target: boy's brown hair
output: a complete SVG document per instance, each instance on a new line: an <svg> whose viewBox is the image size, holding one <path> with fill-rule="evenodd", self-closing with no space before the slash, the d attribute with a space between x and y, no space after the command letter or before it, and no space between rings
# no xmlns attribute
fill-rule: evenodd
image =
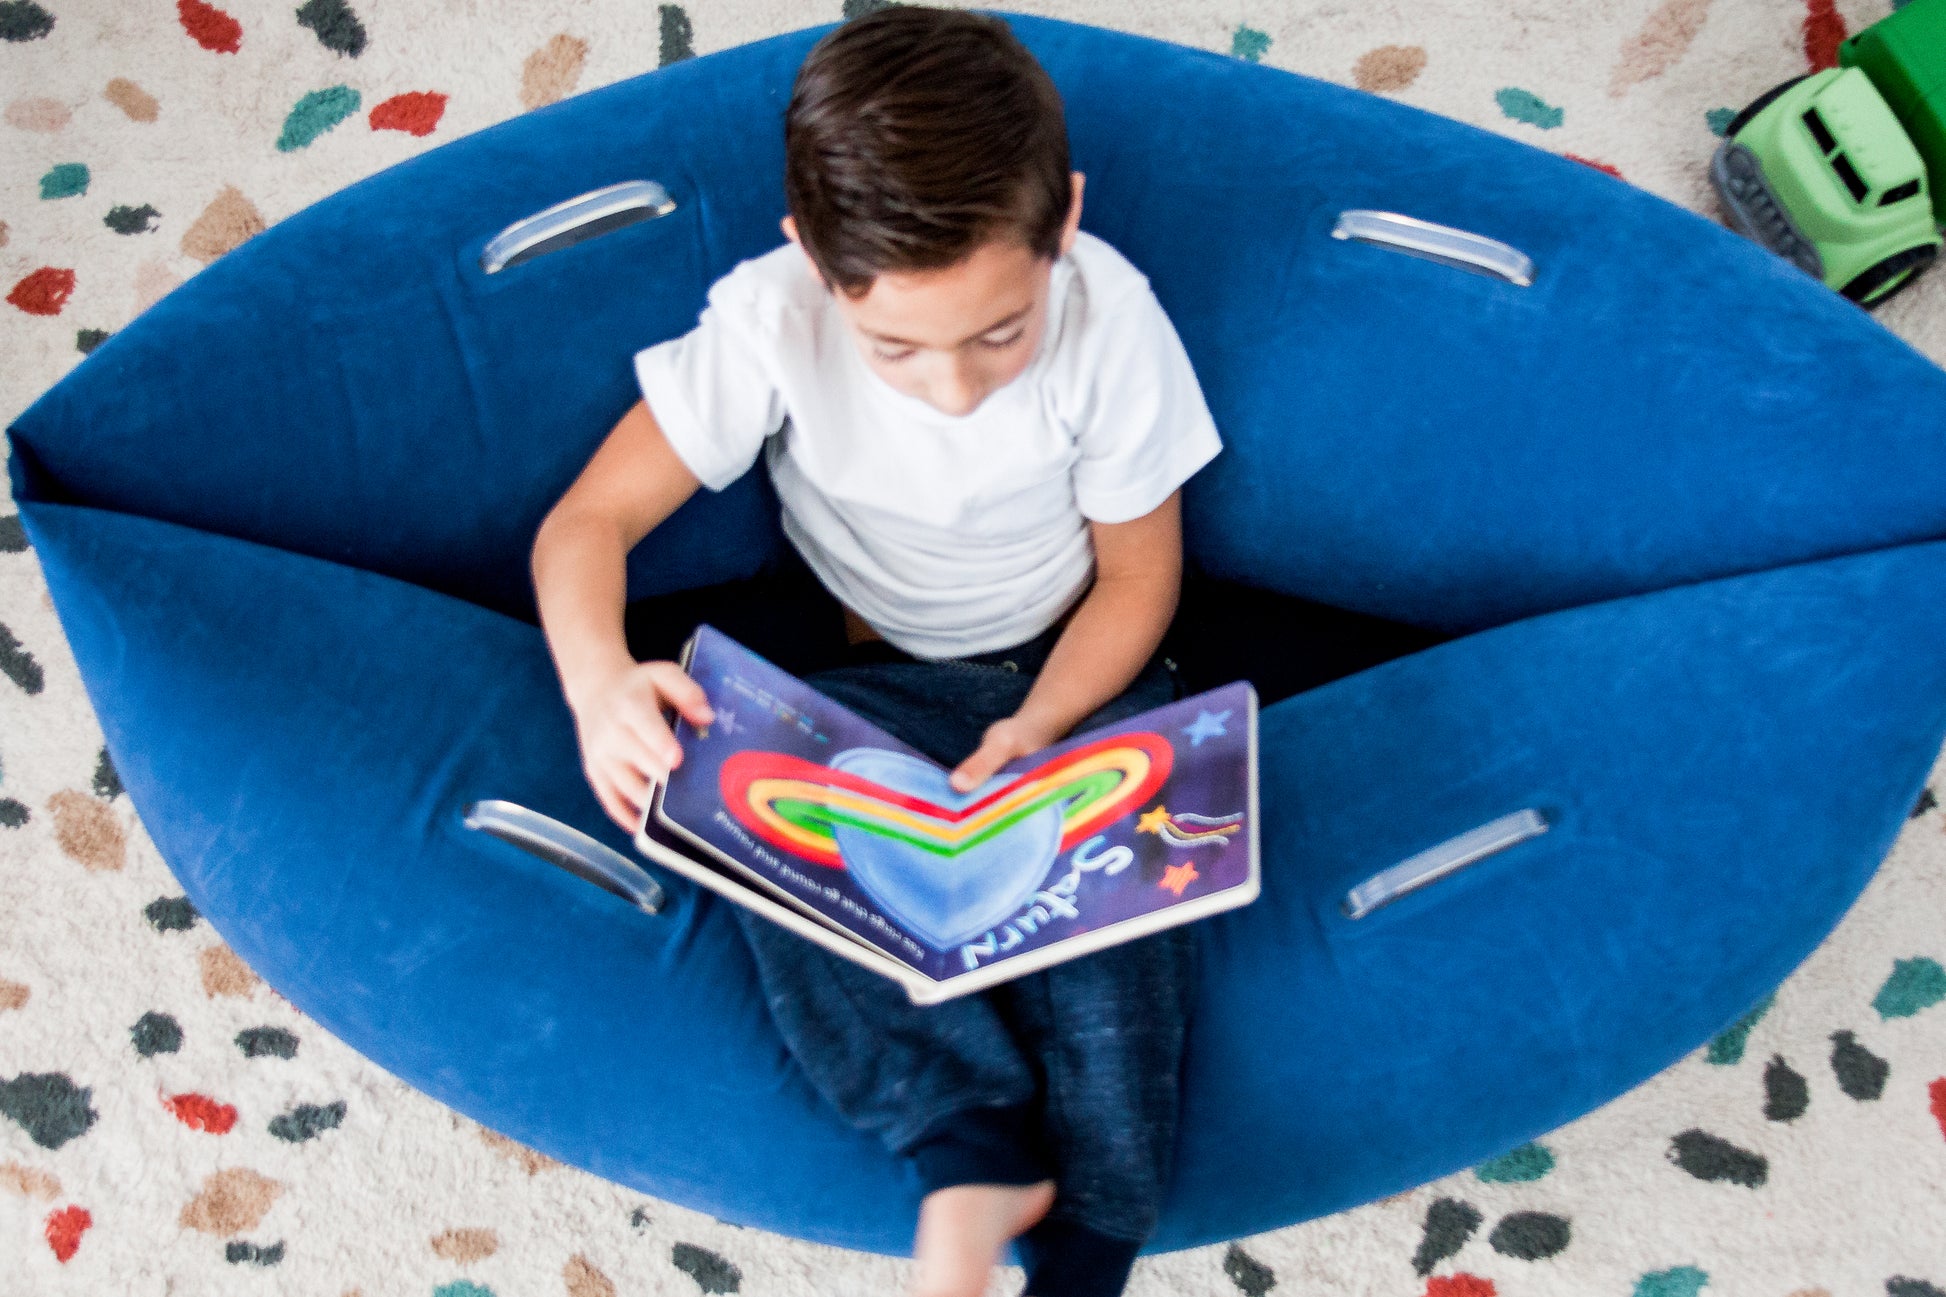
<svg viewBox="0 0 1946 1297"><path fill-rule="evenodd" d="M880 273L942 269L994 239L1017 241L1040 256L1055 257L1070 201L1069 153L1062 102L1047 74L1001 20L969 11L894 5L851 21L818 42L799 71L786 117L785 197L802 245L827 281L853 297L863 296Z"/></svg>

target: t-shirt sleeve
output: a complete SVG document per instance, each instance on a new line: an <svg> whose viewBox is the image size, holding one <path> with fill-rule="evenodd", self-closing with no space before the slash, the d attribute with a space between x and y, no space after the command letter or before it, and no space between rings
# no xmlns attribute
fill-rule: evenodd
<svg viewBox="0 0 1946 1297"><path fill-rule="evenodd" d="M1076 433L1078 457L1072 472L1075 498L1081 514L1092 521L1114 524L1148 514L1221 450L1221 441L1184 347L1153 292L1144 286L1120 296L1104 313L1087 370L1089 397L1082 405Z"/></svg>
<svg viewBox="0 0 1946 1297"><path fill-rule="evenodd" d="M735 298L714 290L695 330L642 350L633 358L637 381L648 407L677 455L706 488L720 492L750 469L767 436L781 428L785 410L774 378L762 362L758 339Z"/></svg>

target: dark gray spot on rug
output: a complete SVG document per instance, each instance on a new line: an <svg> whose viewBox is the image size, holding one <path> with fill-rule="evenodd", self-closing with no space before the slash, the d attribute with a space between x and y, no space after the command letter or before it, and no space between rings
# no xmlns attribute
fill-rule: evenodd
<svg viewBox="0 0 1946 1297"><path fill-rule="evenodd" d="M1909 818L1916 818L1937 806L1938 801L1931 787L1926 787L1922 791L1910 813Z"/></svg>
<svg viewBox="0 0 1946 1297"><path fill-rule="evenodd" d="M1857 1101L1874 1101L1880 1097L1889 1075L1889 1063L1858 1043L1853 1033L1847 1030L1833 1033L1831 1039L1834 1044L1830 1062L1835 1076L1843 1092Z"/></svg>
<svg viewBox="0 0 1946 1297"><path fill-rule="evenodd" d="M1226 1252L1222 1267L1225 1274L1246 1297L1262 1297L1276 1286L1275 1273L1267 1266L1247 1254L1236 1243L1231 1243Z"/></svg>
<svg viewBox="0 0 1946 1297"><path fill-rule="evenodd" d="M117 772L113 765L105 746L100 752L97 765L92 782L92 787L96 796L110 800L122 793L124 789Z"/></svg>
<svg viewBox="0 0 1946 1297"><path fill-rule="evenodd" d="M253 1264L259 1266L274 1266L285 1258L285 1242L280 1240L274 1244L263 1246L241 1241L230 1241L225 1248L225 1260L232 1264Z"/></svg>
<svg viewBox="0 0 1946 1297"><path fill-rule="evenodd" d="M1774 1055L1765 1070L1764 1083L1766 1097L1763 1112L1768 1121L1792 1122L1807 1110L1809 1097L1806 1079L1788 1065L1781 1055Z"/></svg>
<svg viewBox="0 0 1946 1297"><path fill-rule="evenodd" d="M1886 1280L1885 1286L1888 1297L1946 1297L1946 1290L1925 1280L1902 1276L1894 1276Z"/></svg>
<svg viewBox="0 0 1946 1297"><path fill-rule="evenodd" d="M356 58L363 52L367 41L367 34L361 22L344 0L308 0L296 13L298 24L313 30L321 44L334 52Z"/></svg>
<svg viewBox="0 0 1946 1297"><path fill-rule="evenodd" d="M1571 1224L1567 1218L1543 1212L1527 1211L1509 1214L1498 1223L1487 1240L1496 1252L1526 1260L1537 1260L1556 1255L1567 1247L1571 1240Z"/></svg>
<svg viewBox="0 0 1946 1297"><path fill-rule="evenodd" d="M44 686L44 675L40 666L5 624L0 624L0 669L26 693L32 695L40 693Z"/></svg>
<svg viewBox="0 0 1946 1297"><path fill-rule="evenodd" d="M1482 1223L1483 1215L1468 1203L1457 1199L1441 1198L1429 1205L1424 1222L1422 1239L1412 1261L1415 1272L1422 1277L1426 1277L1439 1262L1457 1253Z"/></svg>
<svg viewBox="0 0 1946 1297"><path fill-rule="evenodd" d="M117 234L132 235L154 231L161 215L159 211L149 204L138 206L118 205L110 209L103 219L104 224Z"/></svg>
<svg viewBox="0 0 1946 1297"><path fill-rule="evenodd" d="M178 1021L167 1013L151 1011L145 1013L130 1029L131 1040L139 1056L146 1058L156 1055L178 1052L182 1045L183 1033Z"/></svg>
<svg viewBox="0 0 1946 1297"><path fill-rule="evenodd" d="M244 1029L238 1033L234 1039L237 1046L247 1058L271 1056L287 1060L295 1057L300 1042L294 1034L282 1028L263 1026Z"/></svg>
<svg viewBox="0 0 1946 1297"><path fill-rule="evenodd" d="M28 808L23 804L12 798L0 798L0 827L17 828L28 822L31 817Z"/></svg>
<svg viewBox="0 0 1946 1297"><path fill-rule="evenodd" d="M90 328L80 328L76 334L76 349L83 355L89 355L100 346L111 336L108 330Z"/></svg>
<svg viewBox="0 0 1946 1297"><path fill-rule="evenodd" d="M703 1294L731 1294L740 1291L741 1271L725 1258L715 1252L687 1243L678 1242L673 1246L671 1257L672 1263L695 1281Z"/></svg>
<svg viewBox="0 0 1946 1297"><path fill-rule="evenodd" d="M194 927L198 919L198 913L186 896L156 898L144 907L143 913L148 922L159 932L186 931Z"/></svg>
<svg viewBox="0 0 1946 1297"><path fill-rule="evenodd" d="M638 1206L632 1210L629 1219L630 1225L637 1231L646 1230L653 1222L645 1207Z"/></svg>
<svg viewBox="0 0 1946 1297"><path fill-rule="evenodd" d="M91 1087L77 1087L65 1073L24 1073L0 1084L0 1111L21 1126L35 1143L50 1150L57 1149L86 1132L99 1117L89 1104Z"/></svg>
<svg viewBox="0 0 1946 1297"><path fill-rule="evenodd" d="M20 517L17 513L0 518L0 553L16 553L23 552L30 546Z"/></svg>
<svg viewBox="0 0 1946 1297"><path fill-rule="evenodd" d="M678 4L661 4L658 9L659 23L659 66L664 67L696 56L693 44L693 26L685 10Z"/></svg>
<svg viewBox="0 0 1946 1297"><path fill-rule="evenodd" d="M1696 1178L1707 1181L1729 1181L1753 1188L1763 1185L1767 1181L1768 1166L1765 1158L1701 1130L1693 1128L1673 1137L1671 1153L1677 1165Z"/></svg>
<svg viewBox="0 0 1946 1297"><path fill-rule="evenodd" d="M7 0L0 4L0 38L12 42L22 42L42 38L51 31L55 23L55 17L33 0Z"/></svg>
<svg viewBox="0 0 1946 1297"><path fill-rule="evenodd" d="M347 1101L339 1100L327 1105L302 1104L272 1119L268 1127L269 1133L280 1140L291 1143L302 1143L340 1126L347 1112Z"/></svg>

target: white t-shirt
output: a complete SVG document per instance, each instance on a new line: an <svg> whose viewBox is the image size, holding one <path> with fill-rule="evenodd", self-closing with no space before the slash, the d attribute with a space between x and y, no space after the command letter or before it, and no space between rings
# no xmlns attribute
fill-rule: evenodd
<svg viewBox="0 0 1946 1297"><path fill-rule="evenodd" d="M832 299L793 243L740 264L713 286L696 330L637 353L634 366L644 398L675 452L706 487L720 491L745 473L763 448L780 499L784 532L827 588L895 646L922 658L959 656L1013 646L1050 627L1088 589L1095 562L1087 522L1121 523L1149 513L1221 449L1221 443L1182 344L1142 274L1108 244L1084 232L1051 270L1047 328L1031 365L965 416L950 416L896 390L868 368Z"/></svg>

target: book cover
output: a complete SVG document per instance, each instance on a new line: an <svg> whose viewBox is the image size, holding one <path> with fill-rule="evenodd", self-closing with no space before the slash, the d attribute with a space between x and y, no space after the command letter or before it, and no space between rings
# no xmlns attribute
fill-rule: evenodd
<svg viewBox="0 0 1946 1297"><path fill-rule="evenodd" d="M653 798L637 845L658 858L673 850L717 874L709 884L809 937L905 983L916 999L940 999L1254 899L1258 885L1255 791L1255 694L1247 682L1229 685L1072 738L1010 764L980 789L962 795L950 789L947 769L706 625L693 638L684 665L709 696L716 718L707 728L675 722L685 759Z"/></svg>

